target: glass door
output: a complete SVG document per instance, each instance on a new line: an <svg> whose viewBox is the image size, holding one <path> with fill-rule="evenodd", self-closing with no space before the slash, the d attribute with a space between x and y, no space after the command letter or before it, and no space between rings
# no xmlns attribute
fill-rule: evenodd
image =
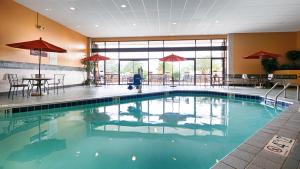
<svg viewBox="0 0 300 169"><path fill-rule="evenodd" d="M118 72L118 62L119 64L118 60L114 59L110 59L110 60L105 61L105 66L104 64L105 70L105 78L106 84L118 84L118 77L119 79Z"/></svg>
<svg viewBox="0 0 300 169"><path fill-rule="evenodd" d="M223 81L224 69L224 59L212 59L212 73L211 84L214 85L223 85Z"/></svg>
<svg viewBox="0 0 300 169"><path fill-rule="evenodd" d="M195 59L190 59L180 62L180 85L194 85L194 71Z"/></svg>
<svg viewBox="0 0 300 169"><path fill-rule="evenodd" d="M143 70L143 82L146 84L148 84L148 60L134 60L120 59L120 79L120 84L127 84L133 80L133 78L132 80L134 74L138 73L138 69L141 67Z"/></svg>
<svg viewBox="0 0 300 169"><path fill-rule="evenodd" d="M196 75L195 73L196 79L196 85L209 85L211 84L210 80L211 74L211 59L209 58L202 58L200 59L196 59Z"/></svg>

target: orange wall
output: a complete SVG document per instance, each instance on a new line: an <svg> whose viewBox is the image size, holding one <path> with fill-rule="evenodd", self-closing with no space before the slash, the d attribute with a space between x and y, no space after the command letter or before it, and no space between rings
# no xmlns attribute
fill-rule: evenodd
<svg viewBox="0 0 300 169"><path fill-rule="evenodd" d="M58 60L58 65L70 66L77 67L81 67L80 60L82 58L87 54L87 37L84 36L72 30L67 28L60 24L41 15L39 15L39 24L46 28L42 32L35 27L36 23L36 12L33 11L17 3L12 0L0 0L0 18L1 22L0 31L0 60L7 61L12 61L32 63L37 63L38 57L29 55L29 51L21 49L16 49L5 46L6 44L11 43L33 40L39 39L40 36L45 40L49 42L65 49L69 52L68 53L62 54L57 54ZM48 58L43 58L41 63L48 64Z"/></svg>
<svg viewBox="0 0 300 169"><path fill-rule="evenodd" d="M283 56L278 59L279 63L283 63L286 61L285 57L285 53L289 50L296 49L297 43L297 32L283 32L281 33L250 33L232 34L233 45L231 46L233 63L233 72L237 74L242 73L264 73L261 67L260 60L251 60L243 59L244 56L250 55L261 50L274 53L280 54ZM299 40L299 33L298 38Z"/></svg>

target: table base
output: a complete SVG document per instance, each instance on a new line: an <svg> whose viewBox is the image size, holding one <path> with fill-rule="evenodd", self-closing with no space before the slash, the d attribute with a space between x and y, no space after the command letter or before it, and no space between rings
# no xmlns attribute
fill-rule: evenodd
<svg viewBox="0 0 300 169"><path fill-rule="evenodd" d="M43 92L41 94L38 92L34 92L30 94L32 95L30 96L44 96L48 94Z"/></svg>

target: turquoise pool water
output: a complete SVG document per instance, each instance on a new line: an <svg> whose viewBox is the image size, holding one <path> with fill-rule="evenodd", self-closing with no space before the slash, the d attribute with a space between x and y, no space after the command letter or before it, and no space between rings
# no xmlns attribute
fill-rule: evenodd
<svg viewBox="0 0 300 169"><path fill-rule="evenodd" d="M253 101L228 99L223 97L184 96L156 97L126 101L117 104L107 103L31 112L6 115L2 114L0 118L0 169L103 169L204 169L209 168L253 134L281 111Z"/></svg>

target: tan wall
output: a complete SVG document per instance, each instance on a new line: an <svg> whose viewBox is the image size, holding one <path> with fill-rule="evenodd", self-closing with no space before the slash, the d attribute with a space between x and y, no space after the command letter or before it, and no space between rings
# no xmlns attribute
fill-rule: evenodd
<svg viewBox="0 0 300 169"><path fill-rule="evenodd" d="M86 55L87 51L87 38L84 36L72 30L67 28L60 24L41 15L40 15L39 19L39 23L45 28L42 32L35 27L36 23L36 12L29 9L18 4L12 0L0 0L0 18L1 22L0 31L0 60L7 61L12 61L33 63L37 63L38 57L29 55L29 50L16 49L5 46L6 44L11 43L33 40L39 39L40 36L45 40L67 50L69 52L65 54L58 54L58 64L60 65L76 67L83 67L80 63L80 59ZM41 63L48 64L48 58L43 58Z"/></svg>
<svg viewBox="0 0 300 169"><path fill-rule="evenodd" d="M292 50L296 48L297 40L297 32L285 32L283 33L254 33L236 34L232 34L233 43L231 47L232 53L233 65L233 72L237 74L238 73L263 73L261 65L259 60L255 60L243 59L244 56L250 55L261 50L273 53L281 54L283 56L278 59L280 63L285 63L285 54L288 50Z"/></svg>

